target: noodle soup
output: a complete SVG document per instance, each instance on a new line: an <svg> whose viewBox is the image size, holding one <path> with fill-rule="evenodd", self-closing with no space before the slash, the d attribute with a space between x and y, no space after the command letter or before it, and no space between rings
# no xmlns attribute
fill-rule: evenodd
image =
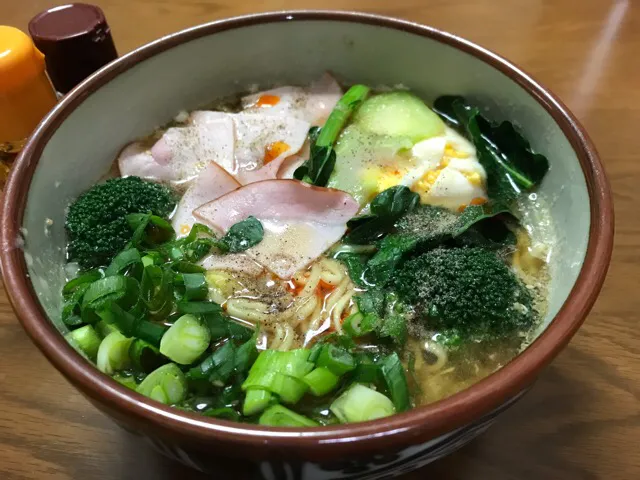
<svg viewBox="0 0 640 480"><path fill-rule="evenodd" d="M63 291L63 322L69 327L68 340L104 373L154 400L208 416L273 426L305 427L372 420L436 401L460 391L500 368L526 347L546 310L550 241L532 236L526 219L547 217L543 200L527 201L550 168L545 157L534 152L514 125L489 121L462 97L442 96L430 107L409 91L375 92L363 84L344 89L328 74L307 87L286 86L250 94L211 109L179 114L171 124L121 150L112 178L91 188L71 204L66 219L70 278Z"/></svg>

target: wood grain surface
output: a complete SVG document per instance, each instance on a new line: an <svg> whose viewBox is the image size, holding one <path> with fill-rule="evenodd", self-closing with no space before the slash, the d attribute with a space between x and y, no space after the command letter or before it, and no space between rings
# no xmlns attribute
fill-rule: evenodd
<svg viewBox="0 0 640 480"><path fill-rule="evenodd" d="M640 2L629 0L341 0L310 1L270 0L93 0L105 10L120 54L158 37L195 24L251 12L297 8L352 9L400 17L431 25L463 36L511 59L564 99L587 128L600 151L613 186L617 223L615 248L610 272L601 296L583 328L560 357L543 373L534 389L483 436L456 453L406 478L497 479L640 479L640 296L638 289L640 278L640 69ZM18 323L2 290L0 294L0 479L195 479L206 478L159 456L114 425L71 388L29 341ZM45 0L0 0L1 23L24 28L35 13L56 3Z"/></svg>

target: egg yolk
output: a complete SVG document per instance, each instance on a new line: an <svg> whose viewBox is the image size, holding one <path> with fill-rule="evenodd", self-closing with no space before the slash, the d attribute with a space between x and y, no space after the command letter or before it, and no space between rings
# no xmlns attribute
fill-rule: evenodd
<svg viewBox="0 0 640 480"><path fill-rule="evenodd" d="M255 105L262 108L266 107L270 107L274 106L278 104L280 100L280 96L265 94L260 96Z"/></svg>
<svg viewBox="0 0 640 480"><path fill-rule="evenodd" d="M402 177L407 173L397 168L389 168L387 169L380 169L380 174L377 179L377 188L378 192L380 192L397 185L402 181Z"/></svg>
<svg viewBox="0 0 640 480"><path fill-rule="evenodd" d="M448 143L445 148L444 156L436 168L427 172L411 186L411 190L420 194L422 203L428 203L428 193L444 169L449 166L452 158L461 159L469 158L469 154L456 150ZM483 187L483 180L480 174L474 171L458 171L468 180L471 185L479 187Z"/></svg>
<svg viewBox="0 0 640 480"><path fill-rule="evenodd" d="M264 165L265 165L272 161L290 149L290 146L284 142L278 141L270 144L266 147L264 156L263 161Z"/></svg>
<svg viewBox="0 0 640 480"><path fill-rule="evenodd" d="M445 157L462 159L469 158L470 155L467 153L459 151L454 148L449 144L447 144L445 148L445 152L444 153Z"/></svg>

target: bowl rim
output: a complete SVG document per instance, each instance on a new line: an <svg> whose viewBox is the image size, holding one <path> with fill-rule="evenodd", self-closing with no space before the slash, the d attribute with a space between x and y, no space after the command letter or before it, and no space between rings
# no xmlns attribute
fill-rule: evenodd
<svg viewBox="0 0 640 480"><path fill-rule="evenodd" d="M153 425L189 438L242 446L266 446L297 449L315 446L317 452L346 454L345 448L376 449L425 441L460 427L488 413L532 383L540 370L552 360L574 335L595 302L604 281L612 253L614 216L610 187L595 147L581 124L557 97L512 63L485 48L450 33L409 21L365 13L324 10L293 10L253 14L210 22L168 35L136 49L101 69L72 90L42 121L15 162L4 192L4 206L0 220L0 265L4 273L5 287L17 316L34 343L63 375L93 401L107 404L113 410L144 424ZM497 69L526 90L553 118L569 141L579 160L589 193L591 220L587 250L581 271L566 301L544 332L521 354L503 368L472 386L446 399L386 418L363 423L305 429L270 428L206 418L164 406L127 389L104 375L71 348L44 312L29 280L24 255L17 245L31 180L44 147L60 125L76 107L102 86L137 64L169 49L196 39L229 30L288 21L320 21L360 23L398 30L431 39L467 53Z"/></svg>

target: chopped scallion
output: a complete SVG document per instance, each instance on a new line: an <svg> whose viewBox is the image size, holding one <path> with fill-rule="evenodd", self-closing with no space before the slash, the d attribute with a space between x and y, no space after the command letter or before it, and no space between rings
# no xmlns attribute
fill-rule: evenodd
<svg viewBox="0 0 640 480"><path fill-rule="evenodd" d="M182 296L184 301L205 300L208 294L208 285L204 273L185 273L183 274L177 274L176 279L174 283L183 290Z"/></svg>
<svg viewBox="0 0 640 480"><path fill-rule="evenodd" d="M135 339L131 344L129 351L129 355L133 366L137 371L148 373L169 362L165 357L161 355L158 349L154 346L143 340Z"/></svg>
<svg viewBox="0 0 640 480"><path fill-rule="evenodd" d="M173 405L185 400L187 393L187 382L183 373L177 365L170 363L160 367L148 375L137 387L137 392L162 403L169 405Z"/></svg>
<svg viewBox="0 0 640 480"><path fill-rule="evenodd" d="M133 339L127 337L116 331L104 338L100 344L97 354L96 366L102 372L110 375L118 371L123 370L130 366L129 348Z"/></svg>
<svg viewBox="0 0 640 480"><path fill-rule="evenodd" d="M330 409L342 423L347 423L367 421L388 416L394 414L395 410L393 402L383 394L361 384L353 384L350 388L341 395L331 404Z"/></svg>
<svg viewBox="0 0 640 480"><path fill-rule="evenodd" d="M114 257L111 263L105 272L105 276L110 276L122 274L129 274L134 277L140 277L143 268L142 259L139 250L135 248L129 248L131 249L124 250Z"/></svg>
<svg viewBox="0 0 640 480"><path fill-rule="evenodd" d="M337 376L341 376L348 372L353 370L356 366L353 356L346 350L331 344L326 344L323 348L316 361L316 365L319 367L325 367Z"/></svg>
<svg viewBox="0 0 640 480"><path fill-rule="evenodd" d="M71 345L86 355L90 360L95 361L97 357L98 352L102 339L91 325L86 325L82 327L72 331L65 335L65 337Z"/></svg>
<svg viewBox="0 0 640 480"><path fill-rule="evenodd" d="M277 427L310 427L319 426L318 423L281 405L274 405L270 407L260 416L259 423L261 425Z"/></svg>
<svg viewBox="0 0 640 480"><path fill-rule="evenodd" d="M246 416L254 415L264 410L269 405L273 398L271 393L266 390L255 388L247 391L243 405L243 414Z"/></svg>
<svg viewBox="0 0 640 480"><path fill-rule="evenodd" d="M207 327L195 316L188 314L181 317L169 328L160 341L160 352L170 359L179 364L187 365L193 362L201 355L205 352L209 345L210 339L210 333Z"/></svg>
<svg viewBox="0 0 640 480"><path fill-rule="evenodd" d="M324 367L319 367L307 374L303 379L309 388L310 392L315 396L322 396L334 390L339 383L340 377L331 372L330 370Z"/></svg>
<svg viewBox="0 0 640 480"><path fill-rule="evenodd" d="M408 410L411 406L408 385L405 374L404 368L397 353L394 352L383 359L380 365L382 376L386 385L387 390L395 406L396 411L401 412Z"/></svg>

